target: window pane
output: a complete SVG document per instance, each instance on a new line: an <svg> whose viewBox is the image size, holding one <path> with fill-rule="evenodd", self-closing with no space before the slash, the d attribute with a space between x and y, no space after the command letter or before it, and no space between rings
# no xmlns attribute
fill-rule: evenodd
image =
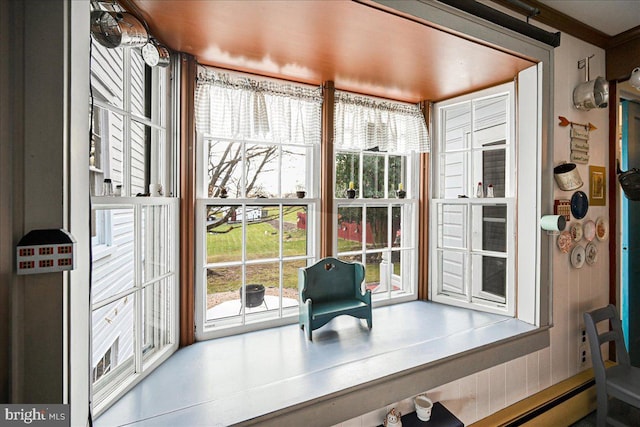
<svg viewBox="0 0 640 427"><path fill-rule="evenodd" d="M446 292L463 295L465 294L465 278L464 274L465 270L465 254L460 252L446 251L438 251L439 275L439 282L441 285L441 290Z"/></svg>
<svg viewBox="0 0 640 427"><path fill-rule="evenodd" d="M438 247L443 248L458 248L462 249L467 247L466 230L466 212L467 207L464 205L438 204Z"/></svg>
<svg viewBox="0 0 640 427"><path fill-rule="evenodd" d="M406 277L411 277L412 265L412 251L402 250L404 251L394 251L391 252L391 258L392 266L391 270L392 274L391 279L392 291L400 291L408 293L412 292L412 280L406 280Z"/></svg>
<svg viewBox="0 0 640 427"><path fill-rule="evenodd" d="M277 197L279 193L280 166L279 161L279 145L246 144L245 158L246 184L245 193L247 197Z"/></svg>
<svg viewBox="0 0 640 427"><path fill-rule="evenodd" d="M280 170L282 178L282 197L296 197L296 190L307 190L307 197L311 196L310 191L311 189L309 183L306 182L307 168L312 166L308 164L311 158L308 154L309 148L302 146L283 146L282 155L282 165Z"/></svg>
<svg viewBox="0 0 640 427"><path fill-rule="evenodd" d="M441 168L440 179L440 197L452 199L462 195L469 197L474 197L475 193L468 189L468 185L467 172L469 168L467 155L463 153L454 153L440 156L441 161L440 170Z"/></svg>
<svg viewBox="0 0 640 427"><path fill-rule="evenodd" d="M130 49L109 49L92 40L91 53L91 62L92 84L94 92L94 96L100 96L108 101L113 106L123 109L124 91L124 55Z"/></svg>
<svg viewBox="0 0 640 427"><path fill-rule="evenodd" d="M133 209L94 209L97 218L96 231L97 237L92 240L92 296L94 304L130 288L134 285L134 216Z"/></svg>
<svg viewBox="0 0 640 427"><path fill-rule="evenodd" d="M363 158L363 174L362 193L364 198L385 198L385 160L383 156L379 155L373 155L364 153Z"/></svg>
<svg viewBox="0 0 640 427"><path fill-rule="evenodd" d="M504 144L507 138L507 130L506 123L508 107L508 95L506 95L484 99L474 102L474 147L484 147L497 144Z"/></svg>
<svg viewBox="0 0 640 427"><path fill-rule="evenodd" d="M367 247L368 249L381 248L385 248L389 246L388 237L388 207L371 207L366 210L366 230Z"/></svg>
<svg viewBox="0 0 640 427"><path fill-rule="evenodd" d="M362 208L358 207L338 207L338 222L337 226L338 242L338 252L344 252L358 250L362 250L362 238L363 234L362 229Z"/></svg>
<svg viewBox="0 0 640 427"><path fill-rule="evenodd" d="M283 256L287 257L296 256L302 256L307 255L307 224L308 214L307 206L283 206Z"/></svg>
<svg viewBox="0 0 640 427"><path fill-rule="evenodd" d="M130 194L134 195L147 192L146 184L147 164L146 162L148 142L150 139L150 128L147 126L132 120L131 125L131 149L130 153L131 169L131 189Z"/></svg>
<svg viewBox="0 0 640 427"><path fill-rule="evenodd" d="M242 224L237 218L237 211L242 208L239 206L214 206L210 205L206 207L207 251L207 263L213 263L235 261L240 261L242 258Z"/></svg>
<svg viewBox="0 0 640 427"><path fill-rule="evenodd" d="M388 191L389 197L394 197L396 194L396 192L399 188L399 184L403 185L404 190L408 190L407 186L406 167L406 158L403 156L389 156L389 166L388 187Z"/></svg>
<svg viewBox="0 0 640 427"><path fill-rule="evenodd" d="M139 116L150 118L150 94L148 90L148 83L151 80L146 78L146 74L150 73L150 69L146 66L142 57L137 49L125 49L130 52L131 64L131 112Z"/></svg>
<svg viewBox="0 0 640 427"><path fill-rule="evenodd" d="M99 383L109 378L120 365L131 364L129 370L132 374L133 370L132 361L134 354L135 316L134 318L135 295L128 295L92 312L92 366L95 370L108 351L108 360L102 361L101 366L98 370L102 369L104 375L98 379Z"/></svg>
<svg viewBox="0 0 640 427"><path fill-rule="evenodd" d="M165 205L159 206L142 206L142 250L143 254L142 271L142 279L143 283L167 273L170 271L172 264L173 247L171 226L173 223L171 220L169 206Z"/></svg>
<svg viewBox="0 0 640 427"><path fill-rule="evenodd" d="M444 132L443 139L442 152L449 152L468 149L471 131L471 104L467 102L443 109L442 120Z"/></svg>
<svg viewBox="0 0 640 427"><path fill-rule="evenodd" d="M172 277L155 283L144 288L142 293L143 309L143 352L145 359L158 352L168 345L172 344L172 332L171 328L172 322L171 310L172 304L172 298L171 290L174 286L174 278Z"/></svg>
<svg viewBox="0 0 640 427"><path fill-rule="evenodd" d="M278 262L273 263L257 264L251 264L246 266L245 311L248 313L258 312L268 310L275 310L279 308L279 298L278 298L280 286L280 267ZM275 298L269 298L269 303L265 299L266 293Z"/></svg>
<svg viewBox="0 0 640 427"><path fill-rule="evenodd" d="M96 167L102 171L101 178L110 178L114 187L123 183L124 171L124 150L123 146L124 136L123 132L124 122L124 117L120 114L103 110L96 109L96 113L100 113L101 121L101 137L99 146L95 146L95 155ZM95 195L101 195L101 191L97 191Z"/></svg>
<svg viewBox="0 0 640 427"><path fill-rule="evenodd" d="M506 149L499 149L497 150L488 150L482 152L482 181L485 185L485 193L486 191L486 186L490 185L493 187L494 197L505 197L505 177L506 155Z"/></svg>
<svg viewBox="0 0 640 427"><path fill-rule="evenodd" d="M205 187L207 188L207 197L219 197L221 194L221 189L225 188L227 197L242 197L243 194L241 190L242 180L242 168L240 167L242 159L242 144L208 140L205 145L206 155L206 166L207 170Z"/></svg>
<svg viewBox="0 0 640 427"><path fill-rule="evenodd" d="M473 238L473 249L506 253L507 208L505 204L496 206L473 206L474 225Z"/></svg>
<svg viewBox="0 0 640 427"><path fill-rule="evenodd" d="M505 302L506 292L506 258L502 258L487 256L473 255L474 262L473 269L476 276L481 279L481 293L475 296L501 302Z"/></svg>
<svg viewBox="0 0 640 427"><path fill-rule="evenodd" d="M400 206L393 206L392 209L392 245L394 247L400 247L405 246L408 242L403 242L402 233L402 228L401 224L404 222L402 216L403 208Z"/></svg>
<svg viewBox="0 0 640 427"><path fill-rule="evenodd" d="M336 154L335 175L336 173L335 185L335 198L346 198L345 191L348 189L350 181L354 183L354 187L358 190L359 184L359 173L360 169L359 158L359 154L339 152Z"/></svg>
<svg viewBox="0 0 640 427"><path fill-rule="evenodd" d="M388 272L389 264L385 262L383 266L383 254L379 252L375 253L370 253L366 254L365 273L365 284L367 289L370 289L374 292L382 292L383 290L377 291L383 284L388 287L388 282L383 282L381 279L381 272Z"/></svg>
<svg viewBox="0 0 640 427"><path fill-rule="evenodd" d="M275 206L248 206L239 208L236 212L236 220L240 222L244 220L246 225L246 259L249 260L275 258L279 256L280 238L280 216L279 207Z"/></svg>
<svg viewBox="0 0 640 427"><path fill-rule="evenodd" d="M240 296L239 291L242 287L242 266L238 265L234 266L220 267L207 269L206 317L207 321L238 315L240 311Z"/></svg>
<svg viewBox="0 0 640 427"><path fill-rule="evenodd" d="M287 261L283 263L283 307L298 306L298 272L300 268L307 267L307 260L296 260L294 261Z"/></svg>
<svg viewBox="0 0 640 427"><path fill-rule="evenodd" d="M174 194L171 188L165 188L163 184L166 180L166 176L168 176L168 160L172 157L167 155L167 150L166 131L154 128L149 129L151 133L150 152L151 159L150 160L149 183L159 184L163 185L161 195L163 196L172 197Z"/></svg>

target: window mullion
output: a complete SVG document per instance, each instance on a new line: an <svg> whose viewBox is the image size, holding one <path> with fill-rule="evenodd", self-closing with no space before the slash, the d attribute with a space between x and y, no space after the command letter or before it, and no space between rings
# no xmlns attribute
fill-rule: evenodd
<svg viewBox="0 0 640 427"><path fill-rule="evenodd" d="M133 195L131 185L132 185L131 174L132 170L131 153L131 134L132 130L131 117L131 86L132 82L131 75L131 58L128 50L126 50L123 55L123 106L124 110L123 121L123 145L122 149L123 163L123 170L122 185L126 190L125 194Z"/></svg>
<svg viewBox="0 0 640 427"><path fill-rule="evenodd" d="M143 329L143 306L144 308L142 281L142 264L145 260L142 250L142 243L143 235L142 224L143 220L142 215L142 205L134 205L134 269L134 287L136 290L135 298L134 327L134 354L135 372L142 372L143 368L143 346L144 342ZM144 218L145 223L150 219Z"/></svg>

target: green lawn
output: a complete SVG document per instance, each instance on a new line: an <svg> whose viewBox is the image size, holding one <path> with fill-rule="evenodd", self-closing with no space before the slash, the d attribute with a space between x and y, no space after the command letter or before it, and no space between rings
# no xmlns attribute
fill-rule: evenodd
<svg viewBox="0 0 640 427"><path fill-rule="evenodd" d="M251 260L278 257L280 240L277 225L278 209L264 209L268 217L263 221L250 222L247 226L246 253L247 259ZM224 224L207 234L207 263L214 263L238 261L242 260L242 229L241 224ZM307 251L306 230L297 229L297 213L304 208L296 207L284 212L283 251L285 256L306 255ZM242 284L241 269L237 267L215 269L209 272L208 281L208 292L220 292L238 289ZM279 282L279 276L278 265L274 263L248 267L248 275L247 279L249 283L258 281L273 286L277 286ZM284 280L284 288L297 288L297 269L306 265L303 261L285 263Z"/></svg>
<svg viewBox="0 0 640 427"><path fill-rule="evenodd" d="M242 229L241 224L225 224L216 228L213 233L207 233L207 263L215 263L239 261L242 259ZM277 228L277 209L266 210L275 221L260 221L249 223L247 227L247 244L246 251L248 259L277 258L279 249L279 234ZM283 235L283 249L285 256L306 255L306 230L297 229L297 212L303 208L296 208L284 213L285 225ZM213 268L208 274L208 293L212 293L237 290L241 287L243 270L239 267ZM264 283L270 286L277 286L279 282L279 272L277 263L247 266L247 283ZM284 287L295 289L298 281L297 274L298 268L306 266L304 261L284 263ZM379 264L374 262L367 266L365 279L367 283L377 282L379 277ZM338 247L343 248L351 244L348 242L339 242ZM396 270L400 265L395 265Z"/></svg>

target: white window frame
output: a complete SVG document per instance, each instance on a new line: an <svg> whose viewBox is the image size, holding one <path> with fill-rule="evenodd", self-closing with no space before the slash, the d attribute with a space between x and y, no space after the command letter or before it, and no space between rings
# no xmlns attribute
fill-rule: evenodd
<svg viewBox="0 0 640 427"><path fill-rule="evenodd" d="M511 177L513 186L505 191L508 197L503 200L497 199L475 198L475 188L472 181L466 183L471 193L469 199L437 199L440 193L439 170L439 150L441 142L440 107L489 95L497 91L504 90L504 86L490 89L439 103L434 105L434 141L432 158L432 180L430 208L430 297L433 301L516 317L531 324L541 325L540 264L541 248L539 228L542 162L542 130L541 126L542 96L542 66L538 65L521 72L514 85L510 110L512 126L508 134L512 142L512 155L505 160L513 165ZM507 289L505 304L474 299L470 280L464 282L468 287L462 296L443 292L439 277L438 255L438 209L443 203L470 207L497 203L503 201L514 213L507 229ZM527 243L518 245L518 241Z"/></svg>
<svg viewBox="0 0 640 427"><path fill-rule="evenodd" d="M207 321L207 271L211 268L226 266L241 267L243 272L243 290L246 286L244 275L248 266L264 263L277 264L281 267L283 262L292 261L306 261L307 266L317 261L320 248L320 201L319 197L320 157L320 141L293 144L289 141L281 143L269 140L253 140L242 138L227 138L196 132L196 195L195 242L196 246L195 277L196 284L195 307L196 340L204 340L248 332L298 322L298 307L283 307L281 291L278 310L269 310L258 313L248 313L242 308L237 315ZM207 230L206 226L208 206L239 206L243 209L254 206L263 206L278 207L282 213L282 206L305 206L307 210L307 254L300 256L284 256L282 244L277 256L269 259L247 260L244 250L241 260L228 263L211 264L207 262ZM256 198L246 194L245 149L242 156L241 193L238 197L221 198L209 197L207 173L208 173L207 144L214 142L242 144L278 146L280 163L282 152L288 145L306 149L305 164L305 188L306 194L304 198L285 197L283 193L283 182L289 178L279 173L277 186L280 197ZM243 230L243 247L245 247L247 217L243 216L241 223ZM279 233L282 243L283 217L280 214ZM279 286L282 291L283 283L281 269ZM264 78L285 84L285 81Z"/></svg>
<svg viewBox="0 0 640 427"><path fill-rule="evenodd" d="M139 48L124 49L122 60L123 66L122 82L113 83L122 85L123 105L115 105L116 95L107 88L103 71L98 64L92 70L93 108L99 111L102 117L110 118L117 114L122 117L122 173L121 177L122 197L102 197L100 184L91 198L92 217L104 219L96 223L96 236L92 238L92 264L108 262L118 255L118 243L113 236L113 209L129 209L133 211L132 242L130 250L135 254L134 259L133 283L111 294L92 298L91 313L130 296L134 299L133 357L114 365L117 355L111 354L112 365L110 371L95 382L90 378L93 416L98 416L119 398L169 357L178 347L179 321L178 289L179 283L179 250L178 246L179 200L175 198L135 197L131 188L132 161L132 129L135 122L145 127L144 180L145 191L149 182L162 184L166 195L172 195L176 192L166 184L174 183L176 134L168 129L169 115L178 110L170 102L170 85L177 86L179 67L175 66L171 69L151 68L150 73L151 83L149 89L146 79L143 83L145 95L151 98L150 118L132 111L132 55L140 55ZM150 269L155 267L144 264L150 242L142 242L143 229L155 225L167 226L164 232L164 241L153 241L156 253L166 264L166 271L143 280L142 269ZM110 152L102 152L101 164L90 168L92 176L111 177ZM142 209L160 207L166 215L162 220L168 223L154 223L152 218L143 219ZM163 285L163 316L153 317L157 294L155 284ZM154 339L155 351L148 352L144 345L150 339ZM101 134L103 141L109 136L109 130L102 127ZM149 75L148 67L142 63L145 77ZM106 49L98 46L92 39L93 49ZM150 141L151 147L149 157L146 146Z"/></svg>
<svg viewBox="0 0 640 427"><path fill-rule="evenodd" d="M414 195L414 189L418 187L418 172L419 159L416 153L373 152L365 150L355 150L334 149L334 166L336 161L336 156L340 153L357 155L359 160L359 176L355 178L356 198L335 197L345 184L337 181L335 166L333 180L336 191L334 195L333 253L339 258L358 261L367 266L366 259L367 254L381 253L383 260L388 260L393 252L401 252L401 285L398 290L393 289L394 280L398 280L393 273L392 268L381 268L385 261L381 262L380 282L389 286L382 286L383 292L372 292L372 300L375 306L380 306L408 301L417 299L417 291L418 253L416 237L417 233L418 202ZM387 243L386 248L367 249L366 227L362 227L362 244L359 250L344 251L340 252L338 248L339 224L339 208L358 208L363 210L363 224L366 224L366 213L368 208L388 208ZM364 155L376 155L384 158L385 169L384 184L384 195L380 198L363 198L362 190ZM403 199L397 198L395 194L390 194L389 185L389 156L399 156L404 157L406 170L404 175L406 180L403 184L407 196ZM402 209L401 219L402 247L393 247L395 236L392 235L392 210L395 206Z"/></svg>

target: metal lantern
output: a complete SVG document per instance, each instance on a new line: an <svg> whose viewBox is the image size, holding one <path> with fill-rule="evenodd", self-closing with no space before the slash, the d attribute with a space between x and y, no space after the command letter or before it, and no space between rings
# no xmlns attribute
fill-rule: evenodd
<svg viewBox="0 0 640 427"><path fill-rule="evenodd" d="M92 37L102 45L108 48L127 47L138 47L146 45L149 39L147 31L141 21L131 14L125 12L93 11L91 14L91 22L90 26Z"/></svg>
<svg viewBox="0 0 640 427"><path fill-rule="evenodd" d="M593 80L589 80L589 59L593 57L593 54L591 56L579 61L578 66L579 69L585 68L585 81L574 88L573 95L573 101L575 108L582 110L590 110L596 108L606 108L608 105L609 90L608 83L603 77L598 77Z"/></svg>

